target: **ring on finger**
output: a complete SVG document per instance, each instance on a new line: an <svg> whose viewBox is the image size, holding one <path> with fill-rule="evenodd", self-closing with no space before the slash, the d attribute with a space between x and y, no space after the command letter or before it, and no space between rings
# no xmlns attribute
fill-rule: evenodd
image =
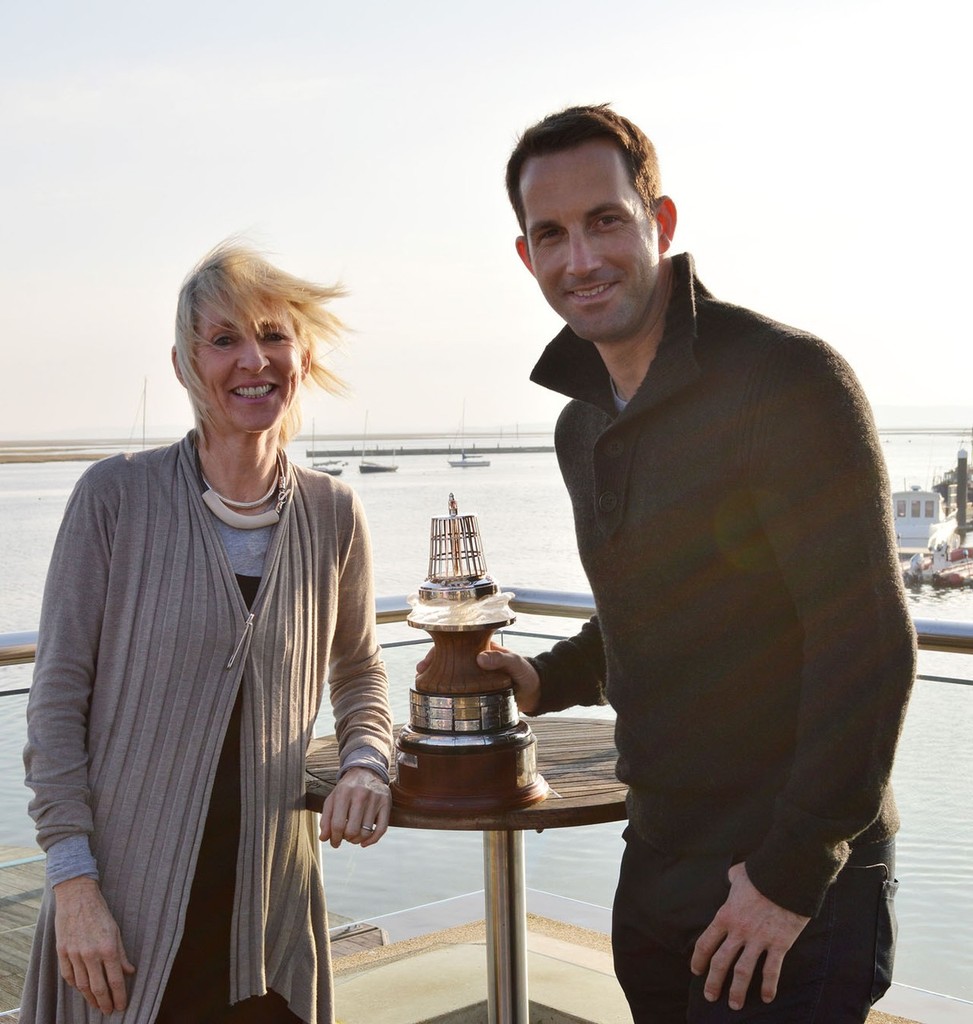
<svg viewBox="0 0 973 1024"><path fill-rule="evenodd" d="M377 826L373 824L371 825L367 825L363 824L361 828L362 833L363 832L373 833L377 830Z"/></svg>

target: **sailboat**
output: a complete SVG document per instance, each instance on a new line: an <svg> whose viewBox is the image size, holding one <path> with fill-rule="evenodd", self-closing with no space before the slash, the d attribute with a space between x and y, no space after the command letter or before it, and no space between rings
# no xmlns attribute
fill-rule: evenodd
<svg viewBox="0 0 973 1024"><path fill-rule="evenodd" d="M395 462L389 463L367 460L364 458L367 433L368 414L366 410L365 425L363 433L362 450L362 455L359 465L359 472L365 474L395 472L398 467Z"/></svg>
<svg viewBox="0 0 973 1024"><path fill-rule="evenodd" d="M359 464L359 473L378 473L395 472L398 468L397 464L393 463L383 463L362 459Z"/></svg>
<svg viewBox="0 0 973 1024"><path fill-rule="evenodd" d="M464 449L459 456L452 456L447 459L450 466L463 468L482 467L489 467L491 463L486 457L475 452L466 452Z"/></svg>
<svg viewBox="0 0 973 1024"><path fill-rule="evenodd" d="M136 410L136 422L141 416L141 445L143 451L146 446L146 424L147 402L147 377L143 377L143 384L139 404ZM135 432L135 423L133 423L129 438L130 443L133 440Z"/></svg>
<svg viewBox="0 0 973 1024"><path fill-rule="evenodd" d="M460 435L462 446L460 456L448 456L448 464L452 467L464 468L489 467L491 462L486 457L475 452L467 452L465 444L465 400L464 402L461 416Z"/></svg>
<svg viewBox="0 0 973 1024"><path fill-rule="evenodd" d="M346 463L345 461L338 459L332 458L330 459L316 459L311 461L311 468L318 471L326 473L332 476L340 476ZM315 422L312 418L312 428L311 451L313 453L315 449Z"/></svg>

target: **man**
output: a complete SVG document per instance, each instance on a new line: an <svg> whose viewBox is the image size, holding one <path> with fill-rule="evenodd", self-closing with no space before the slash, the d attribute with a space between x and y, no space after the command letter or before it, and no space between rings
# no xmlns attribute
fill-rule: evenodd
<svg viewBox="0 0 973 1024"><path fill-rule="evenodd" d="M550 116L524 132L507 165L507 189L522 230L516 251L566 326L542 354L531 379L570 398L556 425L556 450L573 508L580 554L595 598L596 615L577 636L528 661L503 650L480 655L482 665L511 674L521 709L528 715L607 700L617 711L618 777L629 785L629 824L612 919L615 968L637 1022L797 1021L836 1024L862 1020L889 982L893 949L894 834L899 824L888 780L914 672L915 644L895 553L885 469L867 401L847 364L821 340L712 297L696 277L690 255L669 256L677 220L673 201L662 193L654 147L633 123L602 106L572 108Z"/></svg>

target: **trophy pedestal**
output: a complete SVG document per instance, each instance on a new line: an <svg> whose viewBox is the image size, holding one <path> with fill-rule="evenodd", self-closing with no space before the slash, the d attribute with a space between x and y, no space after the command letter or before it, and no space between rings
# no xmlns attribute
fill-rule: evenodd
<svg viewBox="0 0 973 1024"><path fill-rule="evenodd" d="M403 729L397 744L397 778L393 788L395 804L411 809L435 813L463 811L483 812L524 807L543 799L548 793L547 784L537 772L535 738L526 723L520 723L513 731L493 736L432 736L420 733L408 726Z"/></svg>

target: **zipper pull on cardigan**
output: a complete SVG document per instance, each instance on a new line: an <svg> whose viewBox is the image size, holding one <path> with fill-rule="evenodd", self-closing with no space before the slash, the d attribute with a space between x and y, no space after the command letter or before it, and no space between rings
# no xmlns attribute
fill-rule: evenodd
<svg viewBox="0 0 973 1024"><path fill-rule="evenodd" d="M243 648L248 645L249 640L252 634L253 627L254 613L250 612L244 624L243 633L237 645L226 664L224 669L232 668L238 656Z"/></svg>

